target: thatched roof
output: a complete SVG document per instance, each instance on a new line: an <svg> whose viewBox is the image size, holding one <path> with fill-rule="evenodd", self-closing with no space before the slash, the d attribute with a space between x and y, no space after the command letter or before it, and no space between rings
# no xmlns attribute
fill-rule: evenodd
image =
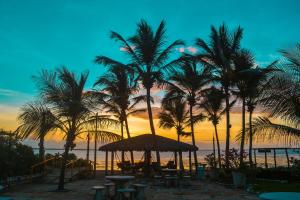
<svg viewBox="0 0 300 200"><path fill-rule="evenodd" d="M198 148L186 143L181 142L168 138L156 135L155 136L151 134L143 134L145 135L141 135L127 139L107 144L99 148L100 151L157 151L155 150L164 151L191 151L198 150Z"/></svg>

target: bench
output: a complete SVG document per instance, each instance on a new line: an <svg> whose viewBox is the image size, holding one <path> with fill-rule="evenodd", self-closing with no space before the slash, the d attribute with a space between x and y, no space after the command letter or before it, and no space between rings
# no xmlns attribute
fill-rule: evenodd
<svg viewBox="0 0 300 200"><path fill-rule="evenodd" d="M97 192L95 194L95 198L93 199L98 200L105 200L104 189L106 188L102 186L93 186L93 189Z"/></svg>
<svg viewBox="0 0 300 200"><path fill-rule="evenodd" d="M135 195L136 190L131 188L126 188L122 189L118 189L117 191L119 199L118 197L118 199L121 200L126 199L133 200Z"/></svg>
<svg viewBox="0 0 300 200"><path fill-rule="evenodd" d="M145 192L145 188L148 186L144 184L133 184L132 186L134 187L136 191L135 196L136 199L139 200L145 200L146 198Z"/></svg>

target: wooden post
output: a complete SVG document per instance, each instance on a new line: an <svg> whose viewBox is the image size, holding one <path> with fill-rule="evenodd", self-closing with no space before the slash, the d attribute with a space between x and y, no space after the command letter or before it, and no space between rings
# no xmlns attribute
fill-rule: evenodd
<svg viewBox="0 0 300 200"><path fill-rule="evenodd" d="M151 151L145 151L144 154L144 162L146 166L145 173L146 176L150 176L150 172L151 158Z"/></svg>
<svg viewBox="0 0 300 200"><path fill-rule="evenodd" d="M108 152L106 149L105 154L105 175L107 175L108 169Z"/></svg>
<svg viewBox="0 0 300 200"><path fill-rule="evenodd" d="M112 151L111 154L111 174L114 174L114 151Z"/></svg>
<svg viewBox="0 0 300 200"><path fill-rule="evenodd" d="M256 149L254 149L254 158L255 166L257 166L256 155Z"/></svg>
<svg viewBox="0 0 300 200"><path fill-rule="evenodd" d="M286 147L285 150L287 160L288 168L290 168L289 157L288 153L288 149Z"/></svg>
<svg viewBox="0 0 300 200"><path fill-rule="evenodd" d="M273 149L274 153L274 162L275 168L277 168L276 155L276 149L275 148Z"/></svg>
<svg viewBox="0 0 300 200"><path fill-rule="evenodd" d="M184 167L182 157L182 151L179 151L179 170L180 168L181 172L184 172Z"/></svg>
<svg viewBox="0 0 300 200"><path fill-rule="evenodd" d="M175 166L176 170L178 165L177 164L178 162L177 151L174 151L174 160L175 164L174 162Z"/></svg>
<svg viewBox="0 0 300 200"><path fill-rule="evenodd" d="M192 173L192 163L191 156L191 152L189 149L189 168L190 176Z"/></svg>
<svg viewBox="0 0 300 200"><path fill-rule="evenodd" d="M265 168L267 169L268 168L267 157L267 153L266 148L264 152L265 154Z"/></svg>

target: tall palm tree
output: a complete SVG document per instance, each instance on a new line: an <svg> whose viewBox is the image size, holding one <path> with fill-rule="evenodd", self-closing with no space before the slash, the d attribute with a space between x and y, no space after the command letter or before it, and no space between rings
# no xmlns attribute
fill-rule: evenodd
<svg viewBox="0 0 300 200"><path fill-rule="evenodd" d="M135 34L128 39L124 39L121 35L115 32L111 32L111 38L121 43L122 48L127 55L129 56L131 64L128 65L134 70L137 75L137 79L141 84L146 91L146 100L148 113L151 132L154 136L156 134L153 121L153 117L151 105L151 90L154 86L156 84L160 85L163 79L165 71L170 69L178 63L179 59L168 62L169 57L175 48L184 43L180 40L177 40L167 46L166 33L165 23L166 22L162 21L154 33L153 29L146 21L142 20L137 24L137 29ZM96 63L101 63L105 65L118 64L118 62L110 58L103 56L96 56ZM157 160L160 165L160 156L157 150Z"/></svg>
<svg viewBox="0 0 300 200"><path fill-rule="evenodd" d="M225 157L226 167L229 167L229 163L228 156L230 144L230 130L231 126L230 121L230 88L232 81L232 77L234 69L233 61L236 53L240 50L240 42L242 38L243 31L241 27L237 27L231 34L225 24L224 24L219 27L218 31L213 25L211 29L210 39L208 43L201 39L197 37L195 45L202 50L197 56L199 59L207 64L216 68L217 79L222 85L226 96L225 100L226 116L226 140Z"/></svg>
<svg viewBox="0 0 300 200"><path fill-rule="evenodd" d="M218 164L220 168L222 167L221 162L221 154L219 138L217 127L222 116L225 112L225 108L224 108L223 104L225 100L225 95L222 90L218 89L214 87L210 87L212 88L207 89L203 94L202 100L200 104L200 108L204 110L208 120L213 124L215 132L215 136L217 144L218 160ZM230 106L231 107L235 102L232 102Z"/></svg>
<svg viewBox="0 0 300 200"><path fill-rule="evenodd" d="M249 123L248 121L249 127L249 161L252 166L252 145L253 141L252 134L253 136L252 127L252 115L256 106L259 102L259 98L264 91L264 87L267 83L270 78L274 73L279 70L274 65L278 62L275 61L266 67L263 68L255 65L251 64L251 57L247 58L247 54L246 57L242 68L238 69L236 73L236 84L238 91L236 92L237 96L241 98L243 103L242 104L243 110L242 114L243 122L241 134L237 135L237 137L241 142L241 148L243 153L243 148L246 137L246 131L245 116L246 106L249 113ZM242 165L243 159L243 155L240 155L240 165ZM246 66L248 62L248 67ZM241 60L240 63L243 63Z"/></svg>
<svg viewBox="0 0 300 200"><path fill-rule="evenodd" d="M240 143L240 166L244 165L243 164L244 152L245 137L246 121L246 99L248 95L249 83L250 85L253 80L249 78L251 78L250 73L251 73L250 69L253 69L255 66L254 59L252 55L249 51L243 49L237 53L236 54L233 61L234 63L235 68L235 72L233 80L238 91L232 93L236 94L241 100L242 102L242 131Z"/></svg>
<svg viewBox="0 0 300 200"><path fill-rule="evenodd" d="M136 107L139 102L147 100L145 95L137 96L138 90L138 85L134 78L132 72L126 66L122 64L123 65L114 65L109 67L109 72L102 76L96 81L94 85L102 86L101 90L98 94L102 97L103 101L101 102L104 108L109 113L113 114L114 117L118 119L121 125L121 137L124 138L124 126L125 126L128 138L131 138L128 123L128 117L133 114L140 112L144 112L146 109L137 109ZM131 162L134 163L133 151L131 153ZM124 153L122 153L122 161L124 161Z"/></svg>
<svg viewBox="0 0 300 200"><path fill-rule="evenodd" d="M190 56L186 56L182 61L180 65L180 69L176 71L169 77L169 81L166 84L166 88L167 92L164 99L170 100L175 98L175 99L179 97L184 99L188 102L189 106L189 111L190 125L192 138L192 142L193 146L196 146L195 137L194 125L195 119L194 113L196 104L200 99L201 94L203 89L212 81L212 68L208 66L207 67L202 65L198 64L196 60ZM198 164L196 151L194 151L194 158L196 169Z"/></svg>
<svg viewBox="0 0 300 200"><path fill-rule="evenodd" d="M284 57L284 61L281 67L282 72L277 74L272 78L268 82L265 86L259 102L269 114L269 117L281 120L283 124L274 123L269 119L265 117L260 117L253 120L252 126L253 132L257 138L270 139L284 139L284 141L288 143L299 143L300 130L298 126L300 119L300 94L299 90L300 82L300 43L295 48L288 50L284 50L280 51Z"/></svg>
<svg viewBox="0 0 300 200"><path fill-rule="evenodd" d="M81 134L86 134L90 137L94 136L94 163L93 161L94 167L94 176L96 176L97 162L97 154L98 142L103 143L108 142L121 140L122 138L121 136L111 131L105 129L108 127L112 128L116 128L116 125L118 125L118 121L110 118L110 116L106 115L98 115L98 113L94 114L95 115L90 116L87 122L86 127L87 130L81 132Z"/></svg>
<svg viewBox="0 0 300 200"><path fill-rule="evenodd" d="M177 137L177 141L180 142L180 136L189 136L192 134L189 132L184 131L186 128L190 126L189 113L187 109L187 105L185 101L179 98L180 99L174 99L170 101L168 100L163 100L163 102L162 106L163 110L159 115L159 127L165 128L166 129L170 129L174 128L176 129ZM183 152L179 151L179 157L180 169L182 170L184 169L183 164L182 157L182 153Z"/></svg>
<svg viewBox="0 0 300 200"><path fill-rule="evenodd" d="M54 72L43 71L39 76L34 76L35 79L39 88L40 94L44 102L48 105L56 119L58 128L66 135L66 142L64 146L65 149L63 154L61 170L59 179L58 190L64 190L64 184L66 164L69 151L75 147L74 141L77 135L82 134L87 124L96 121L90 118L92 114L91 109L94 107L89 94L84 92L84 87L89 73L82 73L78 79L74 73L71 72L65 67L59 69ZM113 123L109 120L103 120L103 125Z"/></svg>
<svg viewBox="0 0 300 200"><path fill-rule="evenodd" d="M16 130L16 134L22 139L29 138L27 137L32 136L36 139L39 139L39 160L42 161L44 160L45 150L44 145L45 137L49 132L54 131L57 127L57 125L56 118L48 107L39 102L32 102L34 103L29 103L23 106L22 108L22 112L18 117L18 118L21 123L21 124Z"/></svg>

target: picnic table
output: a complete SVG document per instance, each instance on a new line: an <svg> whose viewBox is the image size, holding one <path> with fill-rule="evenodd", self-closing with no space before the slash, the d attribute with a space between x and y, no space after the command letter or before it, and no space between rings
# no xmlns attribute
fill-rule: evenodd
<svg viewBox="0 0 300 200"><path fill-rule="evenodd" d="M117 190L120 189L124 189L125 185L130 181L135 179L135 177L134 176L130 176L116 175L113 175L109 176L105 176L105 179L112 181L114 184L115 182L115 194L117 194Z"/></svg>
<svg viewBox="0 0 300 200"><path fill-rule="evenodd" d="M176 175L179 170L175 169L162 169L162 172L164 172L171 176L172 176Z"/></svg>
<svg viewBox="0 0 300 200"><path fill-rule="evenodd" d="M105 179L109 180L115 183L116 187L118 187L118 189L124 188L125 184L130 181L135 179L135 177L134 176L130 176L116 175L113 175L109 176L105 176Z"/></svg>

